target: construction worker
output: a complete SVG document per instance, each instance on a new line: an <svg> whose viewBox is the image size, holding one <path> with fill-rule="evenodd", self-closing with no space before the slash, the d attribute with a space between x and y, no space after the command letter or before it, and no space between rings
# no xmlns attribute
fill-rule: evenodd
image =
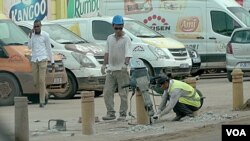
<svg viewBox="0 0 250 141"><path fill-rule="evenodd" d="M105 51L104 62L102 66L101 71L104 75L107 71L105 84L103 93L104 95L104 100L107 110L107 115L102 117L103 120L112 120L116 119L114 105L114 96L116 88L118 87L118 92L121 100L120 103L120 108L119 112L120 116L117 120L126 120L128 105L127 99L128 95L128 89L123 89L122 86L129 83L129 77L128 66L130 59L132 56L132 51L131 40L128 35L127 36L123 30L124 24L123 16L117 15L113 17L112 24L113 30L114 28L114 33L108 36L107 41L107 45Z"/></svg>
<svg viewBox="0 0 250 141"><path fill-rule="evenodd" d="M162 97L162 100L159 106L157 114L152 118L156 119L160 119L163 116L167 114L172 110L176 113L176 117L171 121L178 121L182 118L186 116L194 117L193 116L193 112L199 110L201 107L203 103L203 99L200 95L196 90L195 88L184 82L178 80L172 79L166 76L162 76L157 80L157 84L161 87L160 88L164 90Z"/></svg>

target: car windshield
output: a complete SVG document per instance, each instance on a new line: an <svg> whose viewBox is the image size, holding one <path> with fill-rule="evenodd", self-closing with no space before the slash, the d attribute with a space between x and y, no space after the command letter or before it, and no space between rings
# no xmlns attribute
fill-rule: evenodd
<svg viewBox="0 0 250 141"><path fill-rule="evenodd" d="M150 28L141 22L132 20L126 20L124 27L125 26L124 28L130 32L134 35L138 37L142 37L146 38L150 37L151 38L158 37L162 37L164 36Z"/></svg>
<svg viewBox="0 0 250 141"><path fill-rule="evenodd" d="M247 26L250 27L250 15L248 11L241 7L228 7L229 10L238 18Z"/></svg>
<svg viewBox="0 0 250 141"><path fill-rule="evenodd" d="M28 38L26 34L14 23L10 20L1 20L0 23L0 30L1 28L0 35L0 45L23 45L27 43L28 43Z"/></svg>
<svg viewBox="0 0 250 141"><path fill-rule="evenodd" d="M55 41L62 44L71 44L86 43L87 41L78 36L69 30L57 24L45 24L42 26L42 30L46 31L50 36L50 38L51 38Z"/></svg>

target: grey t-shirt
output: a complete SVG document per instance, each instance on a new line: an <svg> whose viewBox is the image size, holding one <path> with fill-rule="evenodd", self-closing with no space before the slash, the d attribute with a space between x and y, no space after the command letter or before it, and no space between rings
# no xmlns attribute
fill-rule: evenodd
<svg viewBox="0 0 250 141"><path fill-rule="evenodd" d="M126 34L118 40L116 40L115 35L116 34L112 34L108 36L107 40L107 44L105 49L105 53L109 53L108 64L108 68L106 69L113 71L117 70L121 70L124 65L126 56L127 57L132 57L132 51L131 40Z"/></svg>

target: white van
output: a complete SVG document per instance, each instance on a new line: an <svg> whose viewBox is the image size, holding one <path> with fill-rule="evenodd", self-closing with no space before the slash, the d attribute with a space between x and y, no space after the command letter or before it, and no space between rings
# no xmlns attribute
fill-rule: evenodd
<svg viewBox="0 0 250 141"><path fill-rule="evenodd" d="M42 22L42 30L46 31L50 36L50 40L53 52L61 54L64 58L63 59L67 74L69 83L68 87L66 91L60 95L56 95L57 98L61 98L63 99L68 98L72 98L78 91L83 90L91 90L95 91L95 96L101 95L103 90L105 80L105 76L101 75L101 66L99 62L98 62L96 58L102 63L104 56L104 52L103 47L93 43L90 43L83 39L64 27L57 24L46 22ZM31 29L33 28L33 21L22 21L20 22L16 22L19 27L27 34L29 34Z"/></svg>
<svg viewBox="0 0 250 141"><path fill-rule="evenodd" d="M160 34L151 29L147 26L139 21L128 18L124 18L125 22L124 32L131 38L133 50L133 57L142 59L149 71L149 75L153 76L162 73L176 77L189 76L192 65L192 62L187 50L183 44L171 38L166 38ZM106 45L106 40L108 36L114 32L112 25L112 17L92 17L90 18L83 18L63 19L55 20L50 22L58 23L71 30L85 39L99 44Z"/></svg>
<svg viewBox="0 0 250 141"><path fill-rule="evenodd" d="M118 0L120 1L108 0L100 2L100 14L110 16L118 14L138 20L142 22L164 35L173 37L186 45L184 46L195 48L198 52L200 54L202 63L201 68L208 70L225 70L226 66L226 46L234 29L241 27L245 27L250 26L250 17L249 13L233 0L150 0L145 2L141 0L128 1Z"/></svg>

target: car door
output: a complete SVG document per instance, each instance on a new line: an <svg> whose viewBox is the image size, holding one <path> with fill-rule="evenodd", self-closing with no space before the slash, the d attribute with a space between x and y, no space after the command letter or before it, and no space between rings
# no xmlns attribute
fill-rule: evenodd
<svg viewBox="0 0 250 141"><path fill-rule="evenodd" d="M212 67L219 68L225 68L226 62L226 56L225 54L226 50L226 46L230 39L230 37L234 29L239 28L240 26L232 17L222 10L218 9L211 8L207 8L207 13L210 20L208 20L207 25L208 23L207 30L207 38L208 36L207 43L207 57L206 55L207 61L207 65L210 69Z"/></svg>

